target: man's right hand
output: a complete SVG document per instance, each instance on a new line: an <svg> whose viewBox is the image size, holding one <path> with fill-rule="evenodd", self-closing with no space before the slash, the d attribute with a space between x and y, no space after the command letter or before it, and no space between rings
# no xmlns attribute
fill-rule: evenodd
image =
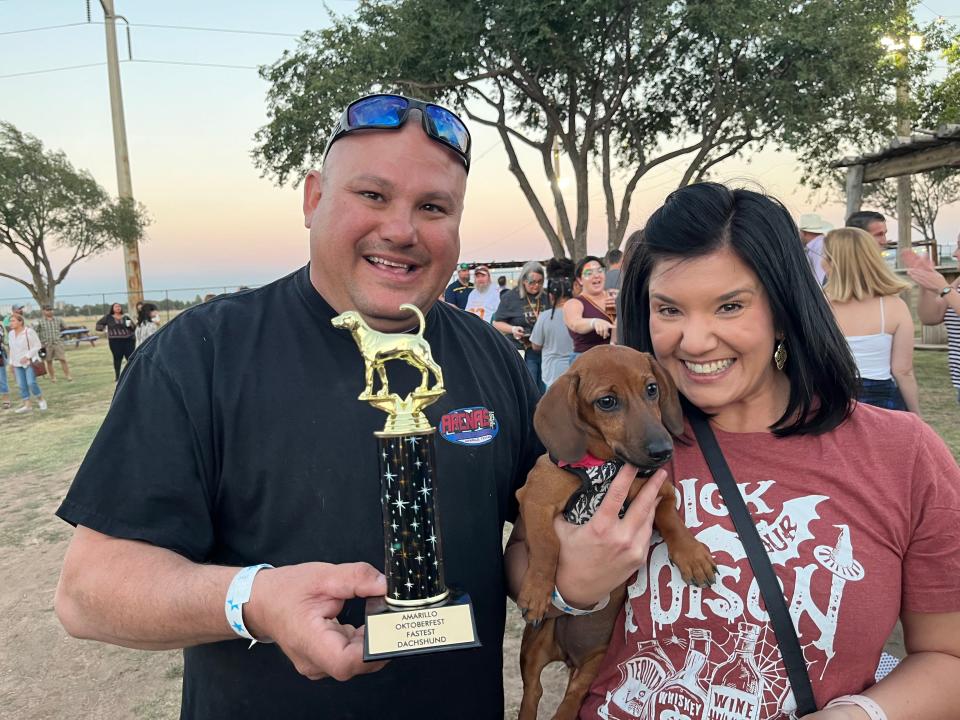
<svg viewBox="0 0 960 720"><path fill-rule="evenodd" d="M362 659L364 628L340 624L336 619L347 599L386 595L386 578L368 563L331 564L323 563L305 563L260 571L254 581L250 600L244 607L244 620L252 636L273 639L293 663L298 672L312 680L328 677L343 681L357 675L376 671L385 666L386 662L364 663Z"/></svg>

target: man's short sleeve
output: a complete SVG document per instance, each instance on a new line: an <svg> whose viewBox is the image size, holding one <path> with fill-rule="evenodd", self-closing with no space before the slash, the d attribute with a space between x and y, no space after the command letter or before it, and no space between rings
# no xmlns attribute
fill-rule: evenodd
<svg viewBox="0 0 960 720"><path fill-rule="evenodd" d="M928 426L923 425L915 464L911 497L911 539L903 560L903 604L905 609L917 612L935 613L960 611L960 469L943 441Z"/></svg>
<svg viewBox="0 0 960 720"><path fill-rule="evenodd" d="M71 524L84 526L113 537L140 540L175 551L194 561L203 561L213 544L211 512L213 466L210 418L200 416L204 403L197 387L187 389L164 369L160 360L150 354L139 352L126 368L108 412L57 514Z"/></svg>

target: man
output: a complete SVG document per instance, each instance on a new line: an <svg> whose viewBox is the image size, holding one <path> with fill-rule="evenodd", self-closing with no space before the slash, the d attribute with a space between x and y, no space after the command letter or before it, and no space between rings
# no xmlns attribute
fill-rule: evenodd
<svg viewBox="0 0 960 720"><path fill-rule="evenodd" d="M535 350L531 347L530 336L541 311L547 307L548 301L544 286L545 270L538 261L528 261L521 269L520 281L516 287L501 296L499 306L493 319L493 326L505 335L511 338L517 350L522 351L525 363L541 393L546 390L542 377L542 358L540 349Z"/></svg>
<svg viewBox="0 0 960 720"><path fill-rule="evenodd" d="M818 282L822 287L826 280L826 272L822 266L823 252L823 243L824 235L831 230L832 226L815 213L802 214L798 225L800 233L800 237L803 244L808 262Z"/></svg>
<svg viewBox="0 0 960 720"><path fill-rule="evenodd" d="M623 258L623 252L618 249L610 249L606 254L604 262L606 269L604 290L613 290L618 291L620 287L621 269Z"/></svg>
<svg viewBox="0 0 960 720"><path fill-rule="evenodd" d="M878 212L872 211L858 211L849 216L846 221L846 226L858 228L864 230L873 236L881 250L886 250L888 245L887 232L887 227L884 215Z"/></svg>
<svg viewBox="0 0 960 720"><path fill-rule="evenodd" d="M497 288L493 286L489 268L484 265L478 265L474 270L474 278L475 286L469 294L464 309L468 312L476 315L488 323L492 323L500 302L500 296Z"/></svg>
<svg viewBox="0 0 960 720"><path fill-rule="evenodd" d="M42 318L35 324L35 329L46 352L45 362L48 378L52 383L56 383L54 360L59 360L64 376L68 382L72 381L69 366L67 362L64 345L61 338L61 331L65 329L63 320L54 316L53 309L50 305L43 305L42 310Z"/></svg>
<svg viewBox="0 0 960 720"><path fill-rule="evenodd" d="M465 309L468 297L474 286L470 281L470 265L467 263L460 263L457 267L457 279L452 282L446 287L443 297L444 301L461 309Z"/></svg>
<svg viewBox="0 0 960 720"><path fill-rule="evenodd" d="M498 291L501 298L505 293L509 292L509 288L507 286L507 279L505 275L500 275L497 279Z"/></svg>
<svg viewBox="0 0 960 720"><path fill-rule="evenodd" d="M452 113L440 128L423 115L424 104L395 95L374 95L352 102L331 134L321 171L310 171L305 180L303 209L310 237L310 263L287 277L249 292L225 295L183 312L138 350L118 386L110 410L57 515L76 524L55 597L55 612L71 635L142 649L185 648L182 718L418 718L450 714L502 718L502 652L506 583L515 591L526 564L521 522L504 560L501 526L516 515L515 493L540 450L530 421L537 393L514 350L491 327L436 300L455 267L469 158L469 134ZM443 426L443 416L494 418L490 443L462 442L455 431L437 441L437 476L446 581L471 593L481 649L406 657L391 663L362 663L363 598L384 595L382 515L374 431L382 429L386 416L356 398L363 386L364 362L350 334L332 328L331 318L351 308L378 331L397 333L418 325L401 303L415 303L426 315L425 337L444 371L446 394L425 411L433 425ZM597 602L597 583L608 586L624 543L620 524L572 526L562 539L560 592L580 607ZM228 589L242 577L250 599L236 610L247 635L264 641L250 648L225 619ZM421 374L403 362L390 364L391 391L403 395L417 386ZM608 491L609 502L619 509L635 467ZM651 523L657 482L648 482L651 492L638 497ZM623 564L614 573L626 579L632 570ZM595 553L615 560L597 567ZM250 327L257 328L257 342L248 342ZM462 133L437 135L458 125Z"/></svg>

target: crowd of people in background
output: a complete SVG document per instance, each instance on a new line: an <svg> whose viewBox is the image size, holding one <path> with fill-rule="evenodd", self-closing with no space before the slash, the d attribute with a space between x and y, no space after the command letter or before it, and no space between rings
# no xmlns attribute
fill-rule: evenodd
<svg viewBox="0 0 960 720"><path fill-rule="evenodd" d="M505 272L493 279L489 265L460 263L453 281L447 287L442 300L485 319L506 336L519 352L541 392L548 388L578 355L597 345L616 343L622 252L613 248L602 258L588 255L575 264L567 258L525 262L512 288ZM919 392L913 369L914 324L908 304L899 295L913 286L894 273L882 255L888 246L886 218L880 213L865 209L849 216L844 227L835 229L817 213L801 214L797 227L810 269L829 301L861 375L860 402L920 414ZM901 255L908 276L919 288L918 317L926 325L946 324L950 378L960 400L960 278L948 282L931 259L908 250ZM628 247L643 234L639 230L625 242ZM960 235L953 255L960 262Z"/></svg>

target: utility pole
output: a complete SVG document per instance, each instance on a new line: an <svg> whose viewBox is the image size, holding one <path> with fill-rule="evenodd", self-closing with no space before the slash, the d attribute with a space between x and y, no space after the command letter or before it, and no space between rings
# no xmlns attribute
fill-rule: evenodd
<svg viewBox="0 0 960 720"><path fill-rule="evenodd" d="M908 141L912 133L912 125L908 113L910 97L909 86L909 62L910 40L907 28L908 12L906 0L897 0L896 5L898 20L904 26L897 38L898 42L896 58L897 71L896 97L897 113L897 136L900 141ZM896 266L901 268L901 261L904 251L912 249L912 241L911 174L898 176L896 180L897 194L896 206L897 210L898 242Z"/></svg>
<svg viewBox="0 0 960 720"><path fill-rule="evenodd" d="M105 16L107 63L118 188L119 198L133 200L133 192L124 116L116 35L115 22L116 17L113 0L100 0ZM123 245L125 271L129 307L143 300L143 291L138 239L134 238Z"/></svg>

